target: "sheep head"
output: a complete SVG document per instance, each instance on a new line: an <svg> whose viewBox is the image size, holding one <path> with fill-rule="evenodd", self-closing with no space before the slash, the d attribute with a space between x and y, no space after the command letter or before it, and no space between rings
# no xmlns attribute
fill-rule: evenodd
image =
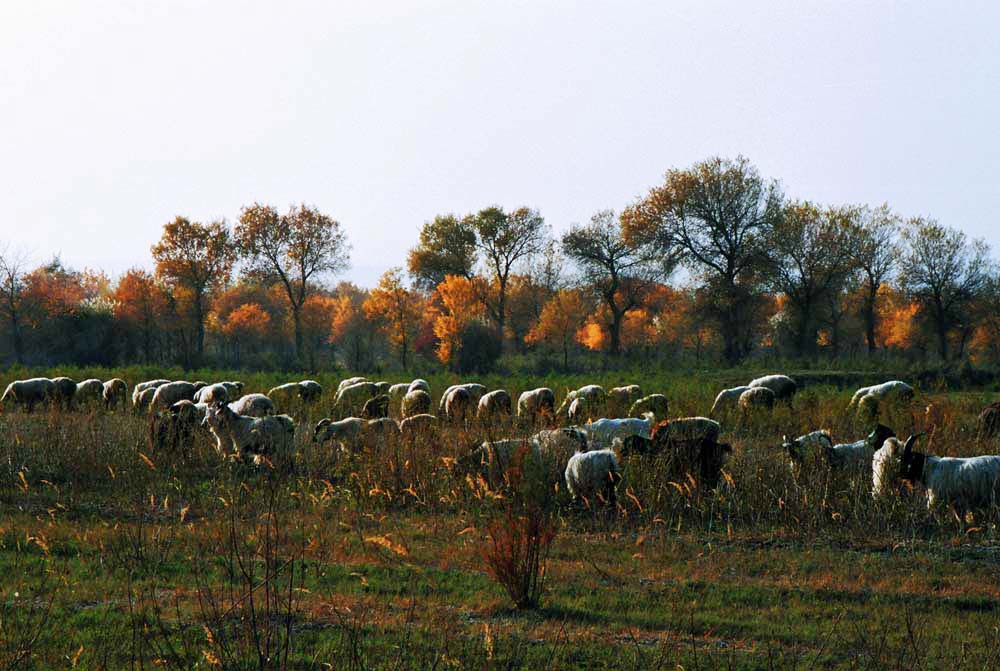
<svg viewBox="0 0 1000 671"><path fill-rule="evenodd" d="M924 465L926 460L926 455L922 453L913 451L913 447L918 437L924 434L912 434L907 440L904 446L900 462L900 478L910 482L916 482L920 480L923 474Z"/></svg>
<svg viewBox="0 0 1000 671"><path fill-rule="evenodd" d="M324 441L326 439L329 426L332 424L332 420L328 418L323 418L315 426L312 441L315 443Z"/></svg>

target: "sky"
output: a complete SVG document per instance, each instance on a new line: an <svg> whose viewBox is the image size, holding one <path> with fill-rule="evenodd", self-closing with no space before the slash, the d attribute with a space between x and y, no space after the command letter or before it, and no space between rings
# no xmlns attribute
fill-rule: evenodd
<svg viewBox="0 0 1000 671"><path fill-rule="evenodd" d="M765 176L780 179L787 196L828 204L887 202L903 216L926 215L988 241L1000 255L1000 2L913 1L637 2L476 1L295 2L33 0L0 3L0 245L42 263L57 253L70 268L100 268L115 276L133 266L153 268L149 249L172 218L237 220L241 206L257 201L285 208L304 201L341 222L352 244L352 264L342 278L370 287L387 267L402 265L422 223L443 212L463 214L491 205L536 207L557 234L604 208L619 211L662 180L665 172L714 156L747 156Z"/></svg>

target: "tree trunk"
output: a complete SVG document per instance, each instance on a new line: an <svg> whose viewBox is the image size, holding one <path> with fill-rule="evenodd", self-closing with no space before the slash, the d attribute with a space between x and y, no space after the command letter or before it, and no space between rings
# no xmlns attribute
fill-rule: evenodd
<svg viewBox="0 0 1000 671"><path fill-rule="evenodd" d="M612 320L610 326L610 333L609 354L615 357L619 356L621 352L621 332L624 313L612 307Z"/></svg>
<svg viewBox="0 0 1000 671"><path fill-rule="evenodd" d="M947 339L948 327L947 320L945 312L942 306L938 303L935 310L937 332L939 348L939 353L942 361L948 361L948 343Z"/></svg>
<svg viewBox="0 0 1000 671"><path fill-rule="evenodd" d="M876 314L875 310L877 297L877 290L870 289L863 306L863 317L865 324L865 333L868 351L869 354L873 354L877 351L876 334Z"/></svg>
<svg viewBox="0 0 1000 671"><path fill-rule="evenodd" d="M301 305L292 304L292 313L294 325L295 349L295 354L297 363L301 368L303 365L303 336L301 320Z"/></svg>
<svg viewBox="0 0 1000 671"><path fill-rule="evenodd" d="M196 364L200 366L203 361L205 333L204 314L204 308L202 304L202 298L198 297L195 301L196 338L195 349L195 354Z"/></svg>

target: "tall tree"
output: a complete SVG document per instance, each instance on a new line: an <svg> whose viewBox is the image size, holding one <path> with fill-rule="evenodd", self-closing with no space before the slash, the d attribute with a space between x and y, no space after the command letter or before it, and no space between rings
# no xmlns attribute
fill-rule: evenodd
<svg viewBox="0 0 1000 671"><path fill-rule="evenodd" d="M116 318L132 327L138 333L141 340L144 360L147 364L152 362L154 344L159 326L166 313L169 302L163 289L157 285L153 276L143 269L130 269L119 279L114 294L114 314Z"/></svg>
<svg viewBox="0 0 1000 671"><path fill-rule="evenodd" d="M544 249L547 233L543 217L535 210L523 207L508 213L499 207L493 206L482 210L474 215L470 215L464 220L476 232L476 246L482 255L489 284L481 297L485 307L495 325L502 352L506 325L508 289L511 276L516 264L523 259L539 253Z"/></svg>
<svg viewBox="0 0 1000 671"><path fill-rule="evenodd" d="M476 233L468 222L451 214L436 216L433 221L425 223L420 231L418 245L410 250L408 258L408 270L417 285L426 290L432 290L442 282L447 275L457 275L468 279L472 277L477 260Z"/></svg>
<svg viewBox="0 0 1000 671"><path fill-rule="evenodd" d="M372 290L362 306L367 317L385 333L390 343L397 351L400 357L400 363L403 369L407 368L409 354L418 329L423 311L423 302L420 295L415 291L407 288L403 284L401 268L392 268L383 274L377 287Z"/></svg>
<svg viewBox="0 0 1000 671"><path fill-rule="evenodd" d="M564 369L568 369L570 349L574 342L578 331L584 327L590 307L579 290L563 289L554 294L545 304L537 323L524 338L529 344L546 343L560 351L562 355Z"/></svg>
<svg viewBox="0 0 1000 671"><path fill-rule="evenodd" d="M671 170L666 174L665 183L650 190L646 197L629 207L622 215L623 232L627 241L657 243L665 256L670 257L678 250L682 255L682 261L710 291L712 312L719 325L724 344L724 355L729 362L736 362L748 354L753 342L746 335L754 332L752 321L761 297L762 271L766 263L766 249L773 226L780 217L783 197L776 181L765 181L747 159L739 157L734 160L715 158L699 163L686 170Z"/></svg>
<svg viewBox="0 0 1000 671"><path fill-rule="evenodd" d="M246 258L248 274L278 282L284 289L288 300L294 327L296 355L299 365L303 365L303 348L302 307L315 288L315 280L324 274L333 274L345 270L349 264L349 245L339 223L316 209L301 205L280 216L274 207L256 203L242 210L239 221L235 228L235 239L240 252Z"/></svg>
<svg viewBox="0 0 1000 671"><path fill-rule="evenodd" d="M620 223L612 210L605 210L595 214L588 225L574 227L562 237L562 252L577 265L586 284L593 289L608 310L609 353L616 356L621 353L621 330L626 313L641 306L644 297L655 284L670 274L676 262L672 255L665 255L652 243L633 240L627 241L623 238Z"/></svg>
<svg viewBox="0 0 1000 671"><path fill-rule="evenodd" d="M901 263L901 284L911 297L918 301L933 326L941 359L946 361L949 356L949 336L954 330L966 326L974 303L988 285L992 270L988 244L981 240L969 240L964 232L941 225L937 221L915 217L903 227L903 237L907 248Z"/></svg>
<svg viewBox="0 0 1000 671"><path fill-rule="evenodd" d="M228 228L223 221L216 221L206 225L178 216L175 220L165 225L161 240L150 249L156 264L156 275L169 285L180 290L190 302L191 316L195 331L194 346L196 363L200 363L204 355L205 323L209 311L210 295L213 290L226 284L229 280L236 254Z"/></svg>
<svg viewBox="0 0 1000 671"><path fill-rule="evenodd" d="M862 317L864 321L866 342L869 354L877 350L877 338L879 309L877 305L880 287L886 282L890 280L898 262L898 253L899 217L892 212L887 203L876 208L864 207L858 211L858 226L852 260L862 277L863 298L861 308Z"/></svg>
<svg viewBox="0 0 1000 671"><path fill-rule="evenodd" d="M821 312L832 297L836 297L851 273L854 242L853 232L857 228L853 225L856 209L848 207L821 208L809 202L794 202L787 205L781 218L774 228L771 256L773 267L772 275L774 288L786 295L786 307L792 311L795 323L795 346L798 354L815 354Z"/></svg>
<svg viewBox="0 0 1000 671"><path fill-rule="evenodd" d="M22 330L23 324L23 304L25 288L25 258L21 255L6 248L0 255L0 311L6 323L15 360L19 364L24 364L24 351Z"/></svg>

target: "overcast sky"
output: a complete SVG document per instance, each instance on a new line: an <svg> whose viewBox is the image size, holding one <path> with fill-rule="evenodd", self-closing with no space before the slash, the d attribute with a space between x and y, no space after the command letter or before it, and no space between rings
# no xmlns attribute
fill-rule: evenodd
<svg viewBox="0 0 1000 671"><path fill-rule="evenodd" d="M0 3L0 248L6 243L42 262L57 252L70 266L101 268L115 275L134 265L152 267L149 251L163 224L179 214L196 220L237 219L240 206L256 200L286 208L293 203L310 203L342 222L353 245L351 280L370 286L388 266L402 265L421 224L438 213L473 211L490 204L537 207L557 232L603 208L619 210L662 179L663 172L715 155L749 157L765 176L780 178L788 195L824 203L889 203L903 215L927 215L986 239L1000 251L1000 2L808 2L543 1L251 2L192 1L134 2L25 0Z"/></svg>

